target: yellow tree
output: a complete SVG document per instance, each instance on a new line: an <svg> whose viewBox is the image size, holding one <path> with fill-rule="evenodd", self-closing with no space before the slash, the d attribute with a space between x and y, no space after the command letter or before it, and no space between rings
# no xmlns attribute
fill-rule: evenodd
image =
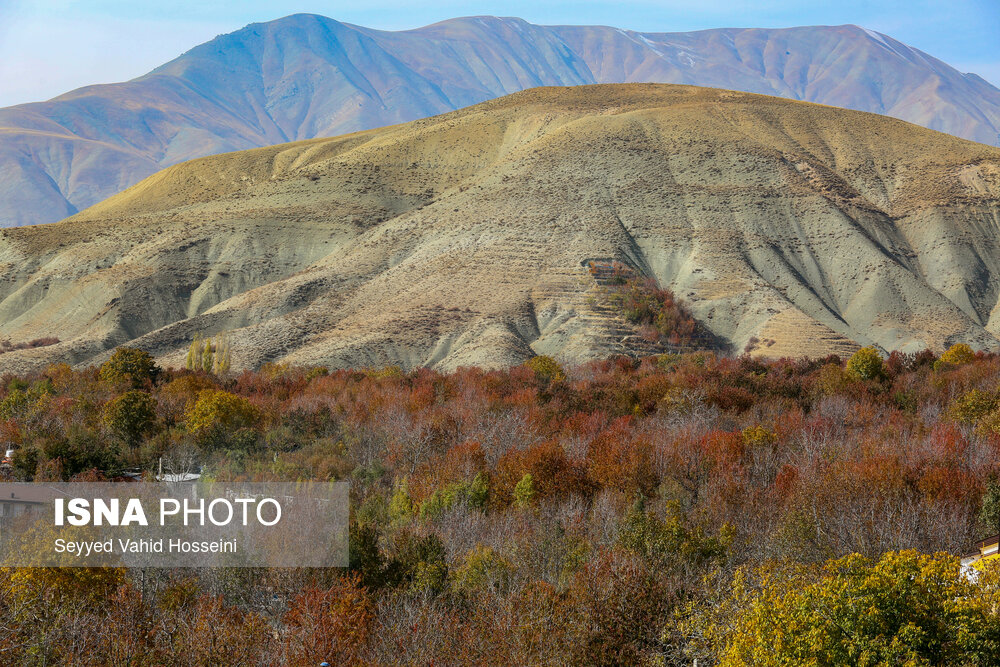
<svg viewBox="0 0 1000 667"><path fill-rule="evenodd" d="M946 554L929 555L906 551L888 552L875 562L855 554L827 563L817 577L810 577L802 570L790 576L766 572L755 590L745 585L746 579L738 575L729 604L719 607L706 635L716 639L721 667L797 665L955 665L1000 666L1000 625L993 583L973 582L960 572L959 560Z"/></svg>

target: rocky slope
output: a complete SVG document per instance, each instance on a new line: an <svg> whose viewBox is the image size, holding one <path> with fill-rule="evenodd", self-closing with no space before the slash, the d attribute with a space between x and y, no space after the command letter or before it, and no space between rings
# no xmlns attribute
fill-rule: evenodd
<svg viewBox="0 0 1000 667"><path fill-rule="evenodd" d="M542 352L575 362L621 351L622 324L597 303L588 263L620 261L685 297L699 321L738 351L757 339L756 354L778 355L843 353L862 343L906 351L966 341L979 348L997 346L1000 324L1000 150L880 116L744 93L682 86L639 84L534 89L441 116L382 129L204 158L171 167L97 206L57 224L7 229L0 232L0 336L15 343L54 335L57 345L0 354L0 371L23 370L53 361L86 364L102 360L113 346L129 343L151 350L166 364L180 365L192 336L232 330L235 368L272 361L345 366L505 366Z"/></svg>
<svg viewBox="0 0 1000 667"><path fill-rule="evenodd" d="M535 86L628 82L663 82L719 87L780 96L884 114L992 145L1000 133L1000 91L974 75L962 74L940 61L890 38L855 26L713 30L690 33L640 33L596 26L538 26L513 18L478 17L455 19L411 31L381 32L312 15L295 15L223 35L131 82L82 88L46 102L0 109L0 226L56 221L106 198L163 167L205 155L360 130L427 117Z"/></svg>

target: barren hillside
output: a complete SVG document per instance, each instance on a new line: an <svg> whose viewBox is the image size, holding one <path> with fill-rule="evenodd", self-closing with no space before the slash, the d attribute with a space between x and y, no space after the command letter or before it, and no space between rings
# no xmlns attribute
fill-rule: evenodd
<svg viewBox="0 0 1000 667"><path fill-rule="evenodd" d="M755 353L775 356L850 351L857 343L908 350L966 341L976 347L995 347L1000 329L1000 150L876 115L744 93L673 85L633 84L534 89L444 115L376 130L204 158L174 166L61 223L0 232L0 336L15 343L55 335L60 344L0 354L0 371L21 370L58 360L81 364L100 361L112 347L127 343L150 349L166 364L180 365L192 336L232 330L234 366L253 367L268 361L345 365L509 366L539 352L576 362L628 348L628 330L598 303L588 262L618 260L685 297L699 321L738 351L757 338Z"/></svg>

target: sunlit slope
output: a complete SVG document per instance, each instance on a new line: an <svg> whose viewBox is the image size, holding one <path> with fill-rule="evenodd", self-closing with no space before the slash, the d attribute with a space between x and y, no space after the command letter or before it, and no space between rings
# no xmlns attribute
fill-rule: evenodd
<svg viewBox="0 0 1000 667"><path fill-rule="evenodd" d="M60 360L78 363L98 362L111 347L131 341L178 365L192 336L231 329L236 366L282 361L340 366L375 365L497 366L517 363L538 351L574 362L614 353L621 328L593 313L594 282L583 265L590 259L618 259L688 299L698 320L737 351L756 340L755 353L771 355L841 353L860 343L907 350L966 341L978 348L997 345L1000 257L1000 151L880 116L750 94L682 86L637 84L534 89L437 117L355 134L216 156L176 165L59 224L4 230L0 236L0 334L15 342L56 335L59 345L0 355L0 372Z"/></svg>

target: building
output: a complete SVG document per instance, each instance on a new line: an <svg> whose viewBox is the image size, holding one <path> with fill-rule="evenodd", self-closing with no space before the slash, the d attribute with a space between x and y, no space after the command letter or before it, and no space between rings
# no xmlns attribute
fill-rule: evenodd
<svg viewBox="0 0 1000 667"><path fill-rule="evenodd" d="M1000 559L1000 534L979 541L976 546L977 550L961 559L962 572L974 579L977 572L981 570L986 563L992 561Z"/></svg>

